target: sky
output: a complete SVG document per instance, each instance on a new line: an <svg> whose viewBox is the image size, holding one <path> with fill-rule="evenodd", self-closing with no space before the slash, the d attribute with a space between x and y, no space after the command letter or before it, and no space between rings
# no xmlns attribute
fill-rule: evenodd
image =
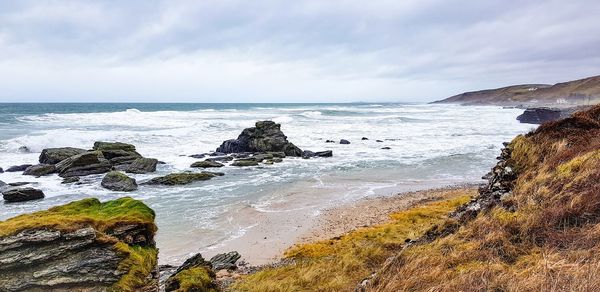
<svg viewBox="0 0 600 292"><path fill-rule="evenodd" d="M0 4L0 102L366 102L429 102L466 91L526 83L556 83L600 74L600 0L543 1L513 0L465 1L461 0L279 1L257 0L250 1L210 0L195 1L175 0L86 1L2 0Z"/></svg>

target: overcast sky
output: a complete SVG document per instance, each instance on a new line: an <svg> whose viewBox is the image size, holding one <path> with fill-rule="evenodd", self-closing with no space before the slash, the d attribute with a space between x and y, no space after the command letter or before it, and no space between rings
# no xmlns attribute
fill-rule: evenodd
<svg viewBox="0 0 600 292"><path fill-rule="evenodd" d="M412 0L372 1L226 1L148 1L50 1L2 0L0 4L0 101L36 101L231 102L340 102L363 101L433 101L464 91L522 83L553 83L600 74L600 0L529 1L525 0L461 1Z"/></svg>

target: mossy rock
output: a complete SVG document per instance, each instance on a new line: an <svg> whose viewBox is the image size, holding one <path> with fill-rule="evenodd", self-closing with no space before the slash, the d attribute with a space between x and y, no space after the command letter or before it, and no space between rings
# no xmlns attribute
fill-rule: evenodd
<svg viewBox="0 0 600 292"><path fill-rule="evenodd" d="M0 222L0 261L4 264L0 266L0 291L29 290L51 290L68 288L75 291L93 288L99 291L138 291L157 284L156 280L152 275L157 263L157 250L154 245L154 236L157 229L154 222L155 212L140 201L127 197L111 201L101 202L94 198L77 201L43 211L22 215Z"/></svg>
<svg viewBox="0 0 600 292"><path fill-rule="evenodd" d="M232 163L231 166L244 167L253 166L257 166L258 164L258 162L254 160L250 159L245 159L243 160L237 160Z"/></svg>
<svg viewBox="0 0 600 292"><path fill-rule="evenodd" d="M198 173L186 172L181 173L173 173L165 176L153 178L143 184L156 185L183 185L192 183L197 181L201 181L208 180L216 176L214 173L204 172Z"/></svg>
<svg viewBox="0 0 600 292"><path fill-rule="evenodd" d="M138 187L136 180L118 171L112 171L107 173L101 182L101 186L107 189L115 191L123 191L127 192L136 190Z"/></svg>
<svg viewBox="0 0 600 292"><path fill-rule="evenodd" d="M106 142L98 141L94 143L93 149L102 151L107 150L122 150L128 152L134 152L136 151L136 147L134 145L126 143L118 142Z"/></svg>
<svg viewBox="0 0 600 292"><path fill-rule="evenodd" d="M206 160L203 161L198 161L193 163L190 167L195 168L207 168L222 167L225 165L216 161Z"/></svg>

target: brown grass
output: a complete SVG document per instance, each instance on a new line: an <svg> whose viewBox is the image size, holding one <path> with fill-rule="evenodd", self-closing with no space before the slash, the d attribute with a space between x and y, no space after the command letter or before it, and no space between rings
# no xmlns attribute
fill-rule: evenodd
<svg viewBox="0 0 600 292"><path fill-rule="evenodd" d="M427 244L414 246L404 250L386 266L370 289L374 291L600 291L600 105L588 111L579 113L570 118L542 125L534 132L514 139L510 146L513 150L511 158L519 174L513 193L507 200L508 205L516 206L517 210L513 213L497 207L463 226L455 233Z"/></svg>

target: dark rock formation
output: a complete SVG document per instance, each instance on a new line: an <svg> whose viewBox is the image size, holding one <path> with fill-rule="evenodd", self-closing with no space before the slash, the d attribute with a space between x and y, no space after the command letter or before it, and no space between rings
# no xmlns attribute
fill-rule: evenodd
<svg viewBox="0 0 600 292"><path fill-rule="evenodd" d="M28 167L33 166L30 164L22 164L24 165L20 165L12 166L5 170L7 172L18 172L25 171Z"/></svg>
<svg viewBox="0 0 600 292"><path fill-rule="evenodd" d="M128 173L142 174L154 172L156 171L156 167L158 163L158 160L153 158L138 158L132 162L125 171Z"/></svg>
<svg viewBox="0 0 600 292"><path fill-rule="evenodd" d="M221 146L215 151L226 153L260 152L283 152L288 156L293 156L297 157L301 156L302 152L298 147L288 141L287 138L280 129L280 124L270 121L260 121L256 123L255 127L244 129L237 139L228 140L223 142Z"/></svg>
<svg viewBox="0 0 600 292"><path fill-rule="evenodd" d="M376 142L380 143L384 141L382 140L376 140Z"/></svg>
<svg viewBox="0 0 600 292"><path fill-rule="evenodd" d="M365 141L363 140L370 140L366 137L362 137L361 140Z"/></svg>
<svg viewBox="0 0 600 292"><path fill-rule="evenodd" d="M134 145L120 142L106 142L98 141L94 143L93 150L98 150L102 151L111 150L120 150L128 152L134 152L136 151L136 147Z"/></svg>
<svg viewBox="0 0 600 292"><path fill-rule="evenodd" d="M237 268L236 263L241 257L241 255L236 251L232 251L232 252L220 254L216 255L210 259L210 263L211 263L214 270L219 270L224 269L233 270Z"/></svg>
<svg viewBox="0 0 600 292"><path fill-rule="evenodd" d="M237 160L232 163L231 166L242 167L253 166L257 166L258 164L258 162L256 160L252 159L239 159L241 160Z"/></svg>
<svg viewBox="0 0 600 292"><path fill-rule="evenodd" d="M198 161L193 163L190 167L195 168L205 168L222 167L225 165L221 163L214 161L206 160L204 161Z"/></svg>
<svg viewBox="0 0 600 292"><path fill-rule="evenodd" d="M41 199L45 197L44 193L40 190L32 188L26 187L28 188L10 188L3 191L2 194L5 202L20 202Z"/></svg>
<svg viewBox="0 0 600 292"><path fill-rule="evenodd" d="M111 171L105 175L101 183L101 186L107 189L115 191L123 191L127 192L136 190L138 187L135 179L131 178L124 174L120 172L116 171Z"/></svg>
<svg viewBox="0 0 600 292"><path fill-rule="evenodd" d="M68 147L62 147L60 148L51 148L43 149L39 157L39 162L42 164L55 164L63 160L73 156L87 152L87 150L83 149Z"/></svg>
<svg viewBox="0 0 600 292"><path fill-rule="evenodd" d="M112 166L108 160L104 158L102 152L98 151L92 151L73 156L62 161L55 165L60 177L84 176L92 174L98 174L105 173L111 170Z"/></svg>
<svg viewBox="0 0 600 292"><path fill-rule="evenodd" d="M380 149L385 150L389 150L392 148L390 147L383 147Z"/></svg>
<svg viewBox="0 0 600 292"><path fill-rule="evenodd" d="M327 151L323 151L315 152L315 156L320 157L332 157L333 155L333 154L332 150L325 150Z"/></svg>
<svg viewBox="0 0 600 292"><path fill-rule="evenodd" d="M4 173L3 167L2 169L0 166L0 173Z"/></svg>
<svg viewBox="0 0 600 292"><path fill-rule="evenodd" d="M350 144L350 141L349 141L345 139L341 139L339 143L340 144Z"/></svg>
<svg viewBox="0 0 600 292"><path fill-rule="evenodd" d="M140 202L129 198L124 198L102 204L97 199L88 199L53 208L48 210L19 216L0 223L0 291L158 291L158 281L152 274L155 269L157 258L153 239L156 228L154 224L154 212ZM138 237L135 248L120 238ZM112 234L114 230L124 230L120 226L134 226L118 236Z"/></svg>
<svg viewBox="0 0 600 292"><path fill-rule="evenodd" d="M301 157L304 159L308 159L313 157L316 156L315 152L308 150L304 150L302 153Z"/></svg>
<svg viewBox="0 0 600 292"><path fill-rule="evenodd" d="M556 109L544 108L529 108L524 111L524 113L518 116L516 119L522 123L537 124L541 124L548 121L552 121L557 120L561 118L561 111Z"/></svg>
<svg viewBox="0 0 600 292"><path fill-rule="evenodd" d="M181 173L174 173L164 176L154 178L142 184L155 185L180 185L189 184L193 182L199 181L208 180L218 175L217 174L208 172L195 173L189 172L185 172Z"/></svg>
<svg viewBox="0 0 600 292"><path fill-rule="evenodd" d="M64 178L61 183L63 184L79 182L80 180L80 178L78 177L66 177L68 178Z"/></svg>
<svg viewBox="0 0 600 292"><path fill-rule="evenodd" d="M33 165L27 168L23 173L23 175L41 176L51 174L55 172L55 166L51 164L40 164L36 165Z"/></svg>

